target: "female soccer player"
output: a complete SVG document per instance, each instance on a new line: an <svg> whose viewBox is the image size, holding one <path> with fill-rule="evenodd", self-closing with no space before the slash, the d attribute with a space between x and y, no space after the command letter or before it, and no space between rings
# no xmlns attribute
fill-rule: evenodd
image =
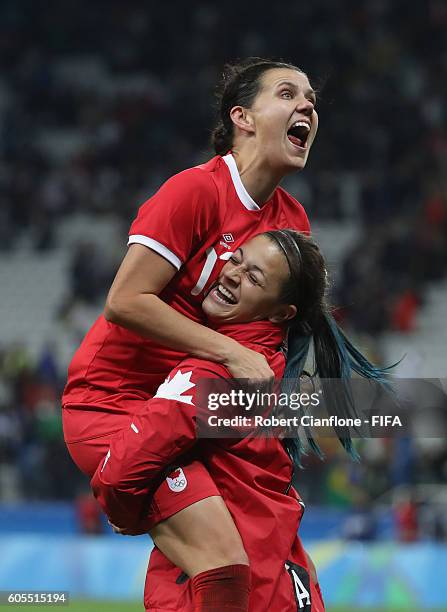
<svg viewBox="0 0 447 612"><path fill-rule="evenodd" d="M193 588L199 603L216 610L224 603L230 611L244 608L234 584L224 588L220 596L218 587L223 568L202 571L212 560L212 549L201 537L201 523L198 512L203 501L195 502L188 485L196 479L195 464L178 458L196 442L196 423L210 414L200 403L202 398L196 389L201 378L226 378L230 374L222 365L189 357L177 366L149 403L148 409L135 417L127 429L113 439L104 463L100 465L93 480L94 491L112 522L139 531L151 528L156 545L161 544L171 560L179 559L192 581L179 580L179 570L156 549L152 555L145 598L147 610L193 610ZM290 230L268 232L256 237L236 251L203 302L203 309L212 325L224 333L263 352L278 378L284 374L284 356L278 349L289 328L292 346L300 345L297 353L288 353L288 375L301 375L311 336L315 345L316 370L322 376L343 379L342 370L354 368L368 378L380 375L342 336L325 305L326 272L323 259L316 245L310 239ZM298 496L290 485L292 462L279 439L245 437L239 440L201 440L200 458L210 472L200 476L203 487L208 478L217 488L214 495L221 495L234 518L250 560L252 587L249 609L258 612L269 609L279 612L323 609L317 589L309 577L310 566L296 534L303 510ZM156 492L147 517L145 502L163 470L177 460L177 467ZM241 589L248 567L235 565L231 570ZM328 395L330 413L341 414L338 400ZM177 531L176 525L188 524L188 535L184 539ZM162 437L156 435L164 421L169 423ZM349 408L349 398L343 400ZM171 516L171 521L159 522Z"/></svg>
<svg viewBox="0 0 447 612"><path fill-rule="evenodd" d="M243 242L260 231L285 227L309 232L309 224L302 206L278 185L287 174L304 169L317 129L318 119L315 109L315 94L306 75L294 65L255 59L229 69L225 75L220 108L220 121L214 133L215 157L205 164L185 171L169 179L155 195L142 206L130 230L129 248L109 293L104 312L89 331L70 364L63 400L64 435L70 454L80 469L91 476L103 457L103 449L112 435L126 427L131 416L142 410L168 372L187 354L224 364L235 378L268 379L273 374L264 356L231 338L204 326L200 305L204 294L217 277L223 264ZM214 560L222 566L248 562L237 530L228 523L228 512L220 501L213 500L201 509L203 537L214 543ZM215 528L206 532L206 511L215 521Z"/></svg>

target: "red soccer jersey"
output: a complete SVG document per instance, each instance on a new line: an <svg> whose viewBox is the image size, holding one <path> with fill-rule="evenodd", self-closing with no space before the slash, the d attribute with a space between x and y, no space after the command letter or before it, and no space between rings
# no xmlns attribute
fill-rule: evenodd
<svg viewBox="0 0 447 612"><path fill-rule="evenodd" d="M229 154L224 157L217 156L204 164L177 174L166 182L155 195L141 206L137 217L130 229L129 244L139 243L151 248L173 264L179 271L160 295L165 302L194 321L203 322L201 307L204 294L217 277L222 267L233 251L254 235L271 229L290 228L309 233L309 222L302 206L282 188L278 187L270 200L259 208L243 186L233 155ZM183 358L184 354L162 346L131 331L108 321L101 315L89 331L73 358L68 371L68 380L63 397L63 406L79 406L107 413L132 413L132 406L150 397L169 371ZM98 425L79 433L77 440L108 433L117 429L109 420L109 430L102 419Z"/></svg>
<svg viewBox="0 0 447 612"><path fill-rule="evenodd" d="M200 457L234 519L250 561L252 584L249 611L254 612L273 610L277 612L323 612L324 608L309 575L308 563L297 532L303 512L303 505L296 491L291 487L292 463L280 440L275 438L245 437L239 440L200 440ZM197 442L196 421L199 410L207 410L200 405L201 396L197 384L203 378L225 379L230 375L223 365L189 357L176 367L144 411L134 417L132 423L111 442L109 451L95 473L92 484L96 496L112 523L138 529L140 518L146 526L147 497L164 468L176 461ZM145 592L146 609L155 612L170 610L192 611L194 607L191 582L179 579L181 572L155 548L151 557ZM218 330L247 346L264 354L278 379L282 377L285 364L284 355L277 350L283 335L282 330L266 320L252 323L226 326ZM170 495L180 497L188 491L188 483Z"/></svg>

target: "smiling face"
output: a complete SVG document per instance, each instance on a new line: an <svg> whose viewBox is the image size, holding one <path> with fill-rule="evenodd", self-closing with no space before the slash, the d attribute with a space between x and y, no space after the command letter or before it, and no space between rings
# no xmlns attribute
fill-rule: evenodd
<svg viewBox="0 0 447 612"><path fill-rule="evenodd" d="M261 78L261 88L250 109L246 109L247 116L250 120L250 127L256 140L258 151L261 151L271 167L276 169L284 175L292 171L302 169L305 165L318 128L318 116L315 110L316 96L305 74L289 68L273 68L265 72Z"/></svg>
<svg viewBox="0 0 447 612"><path fill-rule="evenodd" d="M202 304L202 308L210 321L239 323L267 319L277 323L281 323L294 317L297 311L295 305L285 304L278 304L283 286L289 275L288 263L284 255L274 243L265 236L259 235L249 241L236 251L223 268L218 280L211 288Z"/></svg>

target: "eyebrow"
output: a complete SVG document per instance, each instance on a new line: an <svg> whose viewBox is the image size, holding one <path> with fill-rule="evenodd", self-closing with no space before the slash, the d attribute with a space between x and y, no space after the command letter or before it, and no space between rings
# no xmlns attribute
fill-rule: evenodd
<svg viewBox="0 0 447 612"><path fill-rule="evenodd" d="M267 279L267 277L263 270L258 266L254 264L255 265L251 265L251 268L255 270L260 272L263 275L264 279ZM236 254L239 250L243 258L244 254L243 250L240 246L235 252Z"/></svg>
<svg viewBox="0 0 447 612"><path fill-rule="evenodd" d="M283 85L286 85L296 90L299 88L296 84L290 81L281 81L275 85L279 87ZM316 97L316 92L313 88L309 88L305 91L305 95L312 95Z"/></svg>

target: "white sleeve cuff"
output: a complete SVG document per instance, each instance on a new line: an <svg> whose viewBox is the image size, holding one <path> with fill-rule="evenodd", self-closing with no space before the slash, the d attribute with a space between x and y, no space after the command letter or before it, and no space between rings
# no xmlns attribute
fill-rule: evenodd
<svg viewBox="0 0 447 612"><path fill-rule="evenodd" d="M136 243L141 244L149 248L154 251L160 255L168 261L178 270L182 267L182 261L171 251L167 247L155 240L146 236L142 235L130 235L128 241L128 245Z"/></svg>

